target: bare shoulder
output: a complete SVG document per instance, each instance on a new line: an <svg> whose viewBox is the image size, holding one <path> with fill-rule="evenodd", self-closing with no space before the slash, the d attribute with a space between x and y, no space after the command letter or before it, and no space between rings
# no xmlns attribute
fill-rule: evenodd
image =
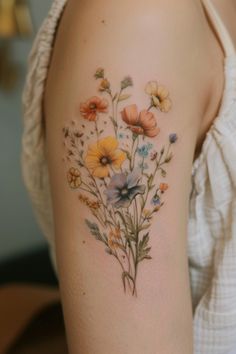
<svg viewBox="0 0 236 354"><path fill-rule="evenodd" d="M198 109L196 119L200 119L203 115L209 96L210 84L215 73L212 69L212 62L214 51L209 50L210 35L207 31L205 20L202 14L202 10L197 1L169 1L127 1L111 2L107 0L88 1L82 0L78 1L72 0L68 2L61 22L58 31L48 79L45 102L51 101L46 99L57 87L57 82L64 79L70 87L78 85L78 80L84 82L88 72L81 73L77 68L87 62L87 67L101 65L113 54L112 64L114 68L124 63L128 64L140 77L145 71L144 66L151 68L153 72L165 80L170 80L176 87L181 97L187 95L188 99L181 102L181 107L202 107L202 111Z"/></svg>
<svg viewBox="0 0 236 354"><path fill-rule="evenodd" d="M171 118L170 123L164 120L159 119L163 129L179 129L187 138L182 146L189 150L188 166L190 167L202 119L207 109L212 83L215 73L212 62L214 51L209 50L210 36L202 8L197 0L192 0L168 1L140 0L142 1L122 0L113 2L106 0L69 0L59 25L49 69L44 102L46 125L53 132L52 126L61 126L64 116L73 116L75 109L78 105L78 99L82 100L89 96L92 90L91 77L98 67L105 68L107 77L111 77L110 84L116 86L124 75L132 77L134 98L130 98L130 103L135 100L143 103L143 92L148 82L155 82L158 86L167 88L171 96L172 108L169 113Z"/></svg>

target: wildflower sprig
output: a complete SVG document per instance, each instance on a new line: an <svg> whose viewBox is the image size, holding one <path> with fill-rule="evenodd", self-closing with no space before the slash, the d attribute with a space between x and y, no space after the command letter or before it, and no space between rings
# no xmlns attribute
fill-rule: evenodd
<svg viewBox="0 0 236 354"><path fill-rule="evenodd" d="M99 82L98 91L102 96L94 95L79 104L79 116L71 120L63 129L65 154L64 161L68 165L67 174L67 181L72 191L78 191L78 201L88 209L88 216L85 221L90 233L97 240L104 244L106 253L115 258L121 267L121 277L124 290L129 289L132 295L137 295L137 279L139 264L145 260L151 260L150 232L152 220L164 205L163 197L169 188L169 184L164 180L167 175L167 166L173 159L172 145L176 143L178 138L176 133L170 133L168 137L168 144L158 149L158 136L160 132L160 128L157 122L156 112L165 114L171 109L172 103L170 99L168 90L154 81L149 81L144 89L150 100L148 107L140 110L135 102L125 106L124 104L132 95L124 91L134 85L131 76L125 76L120 83L120 87L117 92L113 92L111 82L105 74L105 70L99 66L94 75L95 80ZM117 112L121 103L123 107ZM113 126L114 135L110 133ZM107 125L108 121L113 125Z"/></svg>

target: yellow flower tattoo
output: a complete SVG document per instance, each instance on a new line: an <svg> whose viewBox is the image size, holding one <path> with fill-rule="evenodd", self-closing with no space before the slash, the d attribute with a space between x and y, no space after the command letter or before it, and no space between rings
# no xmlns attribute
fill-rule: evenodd
<svg viewBox="0 0 236 354"><path fill-rule="evenodd" d="M169 96L169 91L163 86L159 86L157 82L155 81L149 81L146 86L145 88L145 92L151 97L152 102L151 104L157 108L161 109L159 110L166 113L167 112L170 110L172 105Z"/></svg>
<svg viewBox="0 0 236 354"><path fill-rule="evenodd" d="M94 177L103 178L109 176L109 168L119 169L126 158L126 154L121 150L117 149L118 145L118 141L113 137L109 136L102 139L93 144L89 145L88 151L85 160L86 165L92 173Z"/></svg>

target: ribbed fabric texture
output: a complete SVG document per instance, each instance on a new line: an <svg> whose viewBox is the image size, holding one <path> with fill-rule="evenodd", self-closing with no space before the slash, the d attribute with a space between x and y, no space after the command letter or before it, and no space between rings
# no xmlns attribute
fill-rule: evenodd
<svg viewBox="0 0 236 354"><path fill-rule="evenodd" d="M212 6L209 0L204 0L205 5L215 25L225 50L225 86L220 111L208 131L200 154L193 164L192 169L192 188L189 201L188 245L189 262L194 318L194 354L236 354L236 54L229 36L222 22ZM58 21L66 4L66 0L55 0L47 17L37 35L29 58L27 78L23 95L24 119L24 130L22 140L22 168L24 181L32 201L34 212L43 232L49 243L53 262L56 270L54 246L54 232L52 207L48 172L45 154L45 140L42 110L42 101L46 77Z"/></svg>
<svg viewBox="0 0 236 354"><path fill-rule="evenodd" d="M45 154L45 139L42 106L43 96L47 73L58 22L65 6L67 0L57 0L54 1L47 17L44 21L36 37L28 59L28 71L25 85L23 93L23 116L24 120L23 125L22 148L21 161L23 178L31 199L35 215L44 235L49 243L51 255L54 267L56 270L56 264L54 248L54 234L53 215L49 181L49 177Z"/></svg>

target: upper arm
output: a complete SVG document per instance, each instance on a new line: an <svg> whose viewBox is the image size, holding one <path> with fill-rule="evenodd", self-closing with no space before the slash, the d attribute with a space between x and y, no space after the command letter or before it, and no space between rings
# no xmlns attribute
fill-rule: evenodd
<svg viewBox="0 0 236 354"><path fill-rule="evenodd" d="M45 109L47 140L47 152L51 182L53 201L57 258L64 310L71 353L95 353L130 353L151 354L155 352L162 353L190 353L192 344L191 319L191 306L187 262L187 224L191 166L199 121L197 115L201 112L195 103L200 90L194 82L190 88L191 66L177 50L173 31L167 37L165 33L167 25L160 19L160 24L153 15L153 3L149 0L149 8L144 12L139 9L132 13L131 1L112 7L111 2L102 0L90 7L85 3L68 5L59 31L49 74L45 99ZM78 6L80 13L73 15L73 6Z"/></svg>

